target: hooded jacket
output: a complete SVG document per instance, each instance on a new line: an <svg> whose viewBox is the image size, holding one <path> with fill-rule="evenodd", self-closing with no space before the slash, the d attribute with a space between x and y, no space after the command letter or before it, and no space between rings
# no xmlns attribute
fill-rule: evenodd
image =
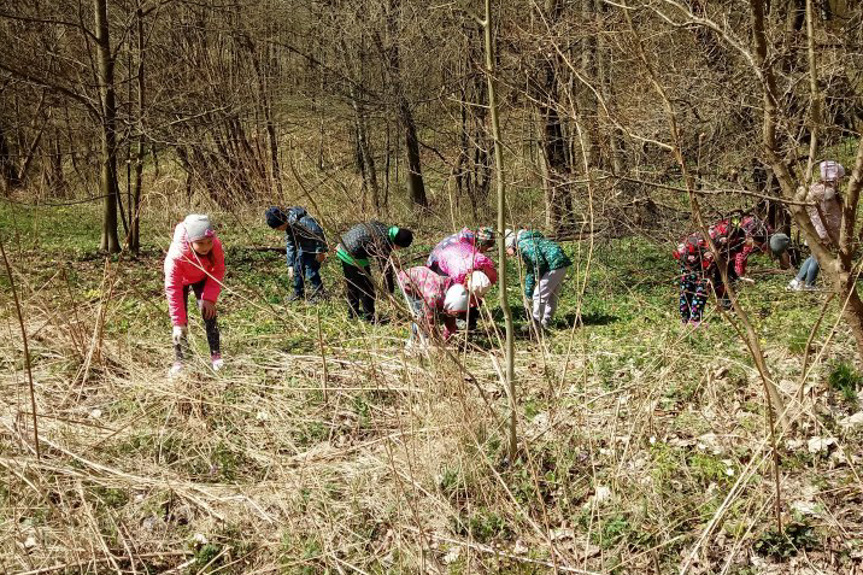
<svg viewBox="0 0 863 575"><path fill-rule="evenodd" d="M714 258L708 244L704 239L700 232L696 232L682 239L671 255L681 263L682 273L686 274L694 272L699 273L705 273L714 263Z"/></svg>
<svg viewBox="0 0 863 575"><path fill-rule="evenodd" d="M531 231L523 230L518 233L515 244L526 269L525 280L525 294L528 298L532 298L538 279L548 272L568 267L573 264L558 243L544 237L539 231Z"/></svg>
<svg viewBox="0 0 863 575"><path fill-rule="evenodd" d="M293 266L296 257L304 253L309 253L313 254L324 253L328 251L324 231L318 222L306 212L304 208L298 206L290 208L287 212L286 245L286 254L288 266Z"/></svg>
<svg viewBox="0 0 863 575"><path fill-rule="evenodd" d="M431 252L427 261L427 267L435 269L440 258L440 254L443 250L452 245L458 243L465 243L475 247L476 243L476 232L466 227L460 231L445 238L438 243Z"/></svg>
<svg viewBox="0 0 863 575"><path fill-rule="evenodd" d="M399 283L406 294L423 301L423 313L425 322L429 328L435 327L437 323L444 323L443 339L448 339L456 330L456 319L444 313L444 304L447 291L454 283L451 278L439 275L426 266L418 266L399 271L398 276Z"/></svg>
<svg viewBox="0 0 863 575"><path fill-rule="evenodd" d="M350 256L357 260L365 260L374 259L385 262L393 250L393 244L389 236L389 226L374 220L369 222L357 224L341 236L341 245Z"/></svg>
<svg viewBox="0 0 863 575"><path fill-rule="evenodd" d="M203 300L216 303L221 290L221 284L225 274L224 248L217 236L213 235L213 247L207 256L199 256L192 248L191 244L187 239L185 225L181 222L176 226L173 238L164 263L165 283L165 292L168 300L169 312L174 326L184 326L188 324L183 287L205 281L202 297Z"/></svg>
<svg viewBox="0 0 863 575"><path fill-rule="evenodd" d="M811 185L805 201L817 204L805 207L813 225L821 240L831 240L838 244L839 233L842 217L842 206L836 183L832 182L821 182Z"/></svg>
<svg viewBox="0 0 863 575"><path fill-rule="evenodd" d="M434 270L453 279L457 283L464 283L473 271L481 271L486 274L493 285L497 280L497 272L493 261L474 247L471 243L462 241L449 244L438 252L435 265L430 267Z"/></svg>
<svg viewBox="0 0 863 575"><path fill-rule="evenodd" d="M381 222L373 220L369 222L357 224L341 236L340 244L336 251L337 257L346 265L367 268L370 264L370 260L375 259L383 269L385 284L388 292L392 293L394 289L392 266L387 265L387 261L395 246L389 236L389 227Z"/></svg>

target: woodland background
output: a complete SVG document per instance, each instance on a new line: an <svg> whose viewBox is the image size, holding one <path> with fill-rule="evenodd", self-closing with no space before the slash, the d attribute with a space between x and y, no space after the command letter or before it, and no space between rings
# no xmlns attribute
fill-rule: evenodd
<svg viewBox="0 0 863 575"><path fill-rule="evenodd" d="M863 346L863 305L854 286L859 272L857 206L863 170L863 5L849 0L531 0L490 3L501 147L493 147L481 3L398 0L140 1L1 0L0 9L0 234L4 249L0 454L0 560L8 572L561 573L855 573L863 558L859 357ZM546 339L516 343L517 399L501 388L500 308L487 308L483 335L446 357L410 359L402 353L403 323L373 330L347 323L338 298L320 307L284 306L287 285L281 256L257 249L281 244L262 219L265 206L302 204L323 223L332 241L351 224L372 217L415 228L419 240L406 262L456 228L495 222L495 153L503 159L507 222L539 228L564 242L576 263L558 324ZM736 209L752 209L795 238L795 254L817 251L824 267L825 293L794 298L781 289L790 277L765 259L755 268L756 286L740 288L733 317L713 312L708 330L688 333L677 325L672 249L681 235ZM228 250L228 290L220 301L230 371L170 383L161 262L174 225L189 211L211 212ZM818 244L796 194L809 185L816 161L838 159L849 170L844 231L838 247ZM519 454L506 453L506 412L518 412ZM324 279L338 296L337 266L329 265ZM34 407L42 441L34 440ZM509 301L522 301L516 284Z"/></svg>

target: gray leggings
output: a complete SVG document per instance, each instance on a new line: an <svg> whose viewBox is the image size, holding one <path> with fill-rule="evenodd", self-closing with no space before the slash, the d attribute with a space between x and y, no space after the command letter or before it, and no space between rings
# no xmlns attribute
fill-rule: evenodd
<svg viewBox="0 0 863 575"><path fill-rule="evenodd" d="M809 287L814 287L817 278L820 270L820 267L814 255L810 255L802 264L796 278L799 281L805 281L805 285Z"/></svg>
<svg viewBox="0 0 863 575"><path fill-rule="evenodd" d="M217 322L217 315L210 319L204 319L205 330L211 355L220 353L220 334ZM188 296L190 290L194 292L197 301L200 301L206 281L206 279L195 284L189 285L183 287L183 299L188 322ZM188 342L185 338L182 342L174 345L175 357L177 361L182 361L186 352L188 351Z"/></svg>

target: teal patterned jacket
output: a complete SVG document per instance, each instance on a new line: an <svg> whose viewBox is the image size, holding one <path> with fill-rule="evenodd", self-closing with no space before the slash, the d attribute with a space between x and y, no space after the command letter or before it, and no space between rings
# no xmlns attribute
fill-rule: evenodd
<svg viewBox="0 0 863 575"><path fill-rule="evenodd" d="M550 271L556 270L571 266L573 264L558 243L544 237L539 231L523 231L517 238L517 250L521 257L526 269L525 284L525 294L528 298L532 297L536 286L537 280Z"/></svg>

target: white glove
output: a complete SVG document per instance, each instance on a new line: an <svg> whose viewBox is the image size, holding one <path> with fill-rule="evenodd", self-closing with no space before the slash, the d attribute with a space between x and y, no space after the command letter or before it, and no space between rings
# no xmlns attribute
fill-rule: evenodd
<svg viewBox="0 0 863 575"><path fill-rule="evenodd" d="M172 334L172 340L175 345L179 345L182 341L186 339L188 328L187 330L187 326L174 326Z"/></svg>

